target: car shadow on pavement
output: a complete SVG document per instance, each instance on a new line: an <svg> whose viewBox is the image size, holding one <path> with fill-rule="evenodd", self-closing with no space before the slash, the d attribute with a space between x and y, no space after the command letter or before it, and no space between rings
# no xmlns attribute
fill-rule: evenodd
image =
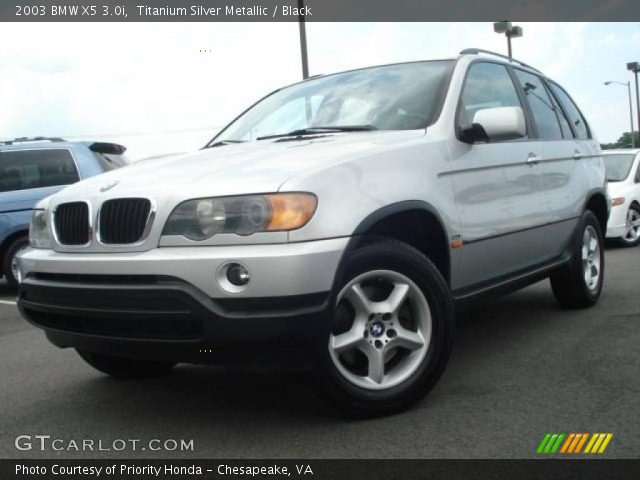
<svg viewBox="0 0 640 480"><path fill-rule="evenodd" d="M8 286L6 282L2 279L0 279L0 298L3 299L14 299L17 295L17 288L13 288Z"/></svg>
<svg viewBox="0 0 640 480"><path fill-rule="evenodd" d="M547 326L562 319L560 312L571 312L561 308L555 300L548 280L543 280L534 286L500 298L481 300L464 310L459 311L456 316L456 342L463 342L467 351L472 355L474 345L482 347L485 342L498 343L508 340L510 335L520 335L523 331L533 328L543 329Z"/></svg>
<svg viewBox="0 0 640 480"><path fill-rule="evenodd" d="M493 350L501 350L507 346L522 341L523 336L528 336L533 342L536 334L543 334L563 320L563 313L570 313L570 311L562 309L555 300L548 280L544 280L533 287L499 298L479 301L467 310L459 311L456 317L456 335L452 362L453 368L471 366L484 358Z"/></svg>
<svg viewBox="0 0 640 480"><path fill-rule="evenodd" d="M219 422L226 423L235 418L259 418L263 419L290 418L327 418L335 415L327 404L317 395L312 372L251 367L181 365L168 376L143 380L120 380L109 378L94 371L94 378L77 383L78 395L85 398L117 398L116 406L102 405L99 413L119 423L133 421L137 423L157 419L188 425L196 425L201 422Z"/></svg>
<svg viewBox="0 0 640 480"><path fill-rule="evenodd" d="M229 422L244 418L285 421L289 419L325 421L332 418L338 421L344 421L338 413L325 403L318 391L312 372L294 365L289 368L263 366L257 367L179 365L169 376L155 379L129 381L112 379L92 371L93 378L76 383L78 398L94 398L100 405L100 414L109 416L114 422L151 420L157 418L188 425L200 422ZM505 347L539 331L547 331L554 328L559 308L555 302L547 282L538 286L497 300L487 300L474 308L458 315L454 351L447 369L435 390L443 393L436 395L432 393L416 407L427 408L433 403L447 402L447 390L455 387L456 377L467 375L480 364L490 364ZM103 398L118 399L104 405Z"/></svg>

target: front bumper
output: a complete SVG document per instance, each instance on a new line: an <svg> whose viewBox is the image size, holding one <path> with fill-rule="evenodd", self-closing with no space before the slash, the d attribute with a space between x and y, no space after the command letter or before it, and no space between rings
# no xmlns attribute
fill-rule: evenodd
<svg viewBox="0 0 640 480"><path fill-rule="evenodd" d="M219 355L243 355L267 346L271 352L286 347L304 345L326 332L332 284L347 238L295 244L250 246L162 248L146 252L113 254L69 254L40 250L29 250L20 259L23 276L17 303L24 317L45 331L50 341L61 347L70 347L119 356L201 363L215 362ZM249 268L252 278L250 286L240 294L230 295L217 285L215 271L227 261L240 261Z"/></svg>
<svg viewBox="0 0 640 480"><path fill-rule="evenodd" d="M626 218L629 207L626 203L611 208L610 214L607 225L606 238L618 238L624 236L626 225Z"/></svg>
<svg viewBox="0 0 640 480"><path fill-rule="evenodd" d="M36 326L44 329L50 341L60 347L71 347L101 353L126 357L201 363L215 362L221 356L245 356L249 353L258 353L266 347L274 351L308 344L324 332L328 325L329 292L295 296L257 299L211 299L191 285L173 277L130 276L126 278L95 276L73 276L50 274L30 274L21 285L18 300L18 306L23 316Z"/></svg>
<svg viewBox="0 0 640 480"><path fill-rule="evenodd" d="M31 249L20 255L19 262L23 278L32 273L46 274L121 276L134 275L171 276L188 283L212 298L229 298L230 294L220 287L216 280L216 273L221 266L230 261L239 262L247 267L251 275L251 281L246 290L232 296L246 298L257 298L302 295L330 290L340 260L348 242L348 238L331 239L296 243L255 245L163 247L141 252L101 253L64 253L51 250Z"/></svg>

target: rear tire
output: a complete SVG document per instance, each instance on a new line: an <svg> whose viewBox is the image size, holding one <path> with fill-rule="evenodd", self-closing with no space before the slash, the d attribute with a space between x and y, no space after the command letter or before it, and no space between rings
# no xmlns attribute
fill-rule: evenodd
<svg viewBox="0 0 640 480"><path fill-rule="evenodd" d="M14 263L16 255L22 250L28 247L28 237L22 236L17 238L10 243L6 251L2 267L8 286L14 288L18 286L18 280L14 271Z"/></svg>
<svg viewBox="0 0 640 480"><path fill-rule="evenodd" d="M175 363L167 362L159 362L125 358L106 355L81 350L77 350L78 354L90 365L97 370L110 376L121 379L138 378L147 378L163 376L168 374L175 365Z"/></svg>
<svg viewBox="0 0 640 480"><path fill-rule="evenodd" d="M424 397L436 383L444 370L452 347L454 327L454 309L448 286L435 265L423 254L409 245L395 241L386 241L365 246L348 254L343 261L342 276L334 291L334 309L332 330L325 337L320 349L319 376L323 389L330 402L345 414L355 417L368 417L388 414L404 410Z"/></svg>
<svg viewBox="0 0 640 480"><path fill-rule="evenodd" d="M605 265L603 237L600 224L595 215L587 209L583 214L579 222L572 248L573 255L568 265L563 267L551 275L550 279L553 292L556 299L562 307L574 309L591 307L597 302L600 296L604 280Z"/></svg>

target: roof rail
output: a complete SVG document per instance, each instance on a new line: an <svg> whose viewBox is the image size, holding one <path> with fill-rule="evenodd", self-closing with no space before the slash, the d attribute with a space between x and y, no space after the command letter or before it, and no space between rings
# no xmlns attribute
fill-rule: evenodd
<svg viewBox="0 0 640 480"><path fill-rule="evenodd" d="M502 54L487 50L475 48L468 48L461 51L460 52L461 55L466 54L479 54L481 53L496 56L508 60L508 61L520 64L520 65L536 71L542 73L542 72L534 67L523 62L509 57Z"/></svg>
<svg viewBox="0 0 640 480"><path fill-rule="evenodd" d="M24 137L19 137L14 139L6 140L0 140L0 145L10 145L26 143L33 142L42 142L46 141L53 142L63 142L67 140L57 137L44 137L40 136L38 137L30 137L32 138Z"/></svg>

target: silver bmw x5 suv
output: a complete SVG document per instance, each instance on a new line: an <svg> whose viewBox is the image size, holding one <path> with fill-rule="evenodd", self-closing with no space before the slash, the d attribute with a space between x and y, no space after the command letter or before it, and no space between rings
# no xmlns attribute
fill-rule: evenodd
<svg viewBox="0 0 640 480"><path fill-rule="evenodd" d="M29 248L21 255L19 304L22 314L59 347L72 347L92 366L115 377L140 377L167 373L177 362L208 363L260 353L265 358L298 346L314 361L323 390L336 405L354 415L376 415L401 410L423 397L442 375L452 344L455 307L484 295L508 292L549 276L553 293L562 307L585 308L597 302L604 280L603 232L610 212L600 148L583 114L563 88L532 67L482 50L468 49L454 59L386 65L313 78L273 92L242 113L198 153L138 164L78 183L42 201L33 215Z"/></svg>

